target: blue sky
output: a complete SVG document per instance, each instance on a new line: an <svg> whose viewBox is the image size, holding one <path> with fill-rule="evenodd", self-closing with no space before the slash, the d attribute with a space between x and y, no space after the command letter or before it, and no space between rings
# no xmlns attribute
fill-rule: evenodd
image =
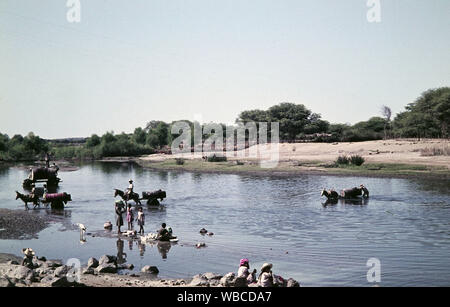
<svg viewBox="0 0 450 307"><path fill-rule="evenodd" d="M129 132L151 120L172 120L201 118L206 121L232 123L241 111L251 109L266 109L281 102L302 103L328 121L353 123L379 115L381 105L389 105L396 114L427 89L450 85L450 0L381 0L381 23L368 23L366 16L368 9L365 0L291 0L161 0L155 1L81 0L81 23L68 23L66 0L1 0L0 5L0 132L11 135L32 132L45 138L88 136L94 133L101 134L107 131Z"/></svg>

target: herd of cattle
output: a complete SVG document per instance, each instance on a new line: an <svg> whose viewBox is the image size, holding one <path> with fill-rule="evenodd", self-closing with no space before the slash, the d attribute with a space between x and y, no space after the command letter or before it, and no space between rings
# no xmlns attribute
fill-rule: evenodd
<svg viewBox="0 0 450 307"><path fill-rule="evenodd" d="M64 209L64 207L68 202L72 200L71 194L65 192L57 193L61 179L57 177L59 168L54 164L51 166L31 168L28 178L25 179L22 184L24 189L30 193L24 195L16 190L16 200L21 199L25 204L25 208L28 209L28 203L32 203L35 208L43 204L46 206L50 205L51 209ZM136 193L129 195L120 190L115 189L114 197L121 196L125 202L132 200L137 204L141 206L141 200L146 200L148 206L159 206L161 201L166 198L166 192L162 190L159 190L151 192L143 192L141 197ZM35 186L40 183L44 185L41 187Z"/></svg>

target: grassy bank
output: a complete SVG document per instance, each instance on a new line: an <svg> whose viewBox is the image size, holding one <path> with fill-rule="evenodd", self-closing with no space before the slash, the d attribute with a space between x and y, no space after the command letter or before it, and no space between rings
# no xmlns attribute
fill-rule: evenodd
<svg viewBox="0 0 450 307"><path fill-rule="evenodd" d="M143 167L158 170L168 170L198 172L215 173L243 174L262 175L289 175L312 174L335 175L367 176L376 177L428 177L444 179L450 179L450 171L447 167L412 164L384 163L369 163L358 166L351 165L337 166L330 162L310 161L280 162L277 167L268 169L261 168L257 161L252 162L238 163L236 161L218 162L213 163L200 160L184 160L183 164L177 163L176 159L167 159L163 161L150 161L137 158L136 162Z"/></svg>

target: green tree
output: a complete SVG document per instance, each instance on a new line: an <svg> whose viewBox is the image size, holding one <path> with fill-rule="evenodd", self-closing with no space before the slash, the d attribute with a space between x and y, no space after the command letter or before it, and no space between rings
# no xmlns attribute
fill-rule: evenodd
<svg viewBox="0 0 450 307"><path fill-rule="evenodd" d="M92 134L86 141L86 147L88 148L92 148L100 144L101 142L101 138L96 134Z"/></svg>

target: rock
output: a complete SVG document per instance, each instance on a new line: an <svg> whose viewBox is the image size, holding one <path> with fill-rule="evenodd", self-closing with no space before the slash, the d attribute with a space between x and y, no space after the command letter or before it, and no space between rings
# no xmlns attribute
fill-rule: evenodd
<svg viewBox="0 0 450 307"><path fill-rule="evenodd" d="M47 275L52 274L51 269L47 267L42 266L36 269L35 270L36 275L40 276L41 277L45 277Z"/></svg>
<svg viewBox="0 0 450 307"><path fill-rule="evenodd" d="M141 270L141 272L154 274L158 274L159 272L158 268L155 266L151 266L148 265L144 266Z"/></svg>
<svg viewBox="0 0 450 307"><path fill-rule="evenodd" d="M49 284L53 281L54 277L49 275L48 275L44 277L43 277L40 282L42 284Z"/></svg>
<svg viewBox="0 0 450 307"><path fill-rule="evenodd" d="M99 261L99 265L112 263L117 264L117 258L116 256L108 255L104 255L100 257Z"/></svg>
<svg viewBox="0 0 450 307"><path fill-rule="evenodd" d="M219 285L226 287L230 287L234 286L235 277L235 273L233 272L229 272L231 273L228 273L220 279Z"/></svg>
<svg viewBox="0 0 450 307"><path fill-rule="evenodd" d="M189 286L193 287L208 286L209 286L209 281L203 275L199 274L197 275L195 275L189 284Z"/></svg>
<svg viewBox="0 0 450 307"><path fill-rule="evenodd" d="M134 265L132 264L120 264L122 265L118 265L118 269L134 270L132 269L134 269Z"/></svg>
<svg viewBox="0 0 450 307"><path fill-rule="evenodd" d="M18 262L14 260L10 260L12 261L8 261L7 264L10 265L19 265L19 262Z"/></svg>
<svg viewBox="0 0 450 307"><path fill-rule="evenodd" d="M117 273L117 267L115 264L111 263L103 263L105 264L101 264L96 268L96 272L99 273Z"/></svg>
<svg viewBox="0 0 450 307"><path fill-rule="evenodd" d="M82 274L89 275L87 274L95 275L96 272L94 268L92 267L88 267L84 269L83 268Z"/></svg>
<svg viewBox="0 0 450 307"><path fill-rule="evenodd" d="M55 269L54 273L52 274L56 277L61 277L65 276L69 271L70 269L71 268L65 265L64 265L62 266L61 266Z"/></svg>
<svg viewBox="0 0 450 307"><path fill-rule="evenodd" d="M34 271L24 266L16 266L12 268L11 269L6 275L8 275L9 278L15 278L22 281L27 280L33 280L34 276Z"/></svg>
<svg viewBox="0 0 450 307"><path fill-rule="evenodd" d="M57 277L53 279L50 283L51 286L54 287L76 287L85 286L84 284L76 282L77 281L69 281L66 276L62 277Z"/></svg>
<svg viewBox="0 0 450 307"><path fill-rule="evenodd" d="M45 266L52 268L56 268L61 266L63 265L61 261L55 260L49 260L45 262Z"/></svg>
<svg viewBox="0 0 450 307"><path fill-rule="evenodd" d="M13 282L7 277L6 276L4 277L0 277L0 288L10 287L14 287L15 286Z"/></svg>
<svg viewBox="0 0 450 307"><path fill-rule="evenodd" d="M204 273L203 276L204 277L209 280L220 280L223 276L224 275L214 274L216 273L206 272L208 273Z"/></svg>
<svg viewBox="0 0 450 307"><path fill-rule="evenodd" d="M287 282L287 287L300 287L300 286L299 282L291 278L289 278Z"/></svg>
<svg viewBox="0 0 450 307"><path fill-rule="evenodd" d="M247 279L244 277L237 277L234 282L234 287L248 287Z"/></svg>
<svg viewBox="0 0 450 307"><path fill-rule="evenodd" d="M92 257L90 258L89 259L87 265L88 268L97 268L99 266L99 262L96 258Z"/></svg>
<svg viewBox="0 0 450 307"><path fill-rule="evenodd" d="M46 262L47 261L46 257L43 256L41 257L36 258L41 261Z"/></svg>
<svg viewBox="0 0 450 307"><path fill-rule="evenodd" d="M45 262L37 259L33 259L33 268L39 268L45 264Z"/></svg>

